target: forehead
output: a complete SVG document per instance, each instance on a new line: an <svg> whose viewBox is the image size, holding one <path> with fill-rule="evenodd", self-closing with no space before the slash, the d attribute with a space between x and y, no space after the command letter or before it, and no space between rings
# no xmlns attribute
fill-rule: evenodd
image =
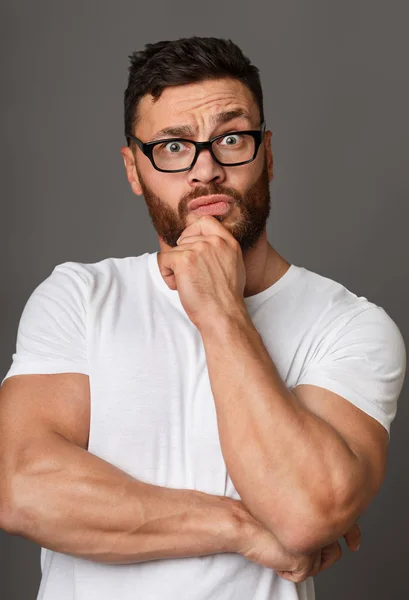
<svg viewBox="0 0 409 600"><path fill-rule="evenodd" d="M159 130L170 125L198 124L199 127L203 127L210 122L213 116L221 112L239 109L245 110L250 116L252 122L255 126L259 117L259 112L257 104L249 88L239 80L231 78L223 78L176 86L170 86L164 89L160 98L154 102L150 94L144 95L139 104L139 122L137 128L139 137L149 137Z"/></svg>

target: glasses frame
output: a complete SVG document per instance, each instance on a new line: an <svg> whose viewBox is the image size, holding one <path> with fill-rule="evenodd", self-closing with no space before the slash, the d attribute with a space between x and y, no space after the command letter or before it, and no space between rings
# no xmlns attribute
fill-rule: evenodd
<svg viewBox="0 0 409 600"><path fill-rule="evenodd" d="M201 151L205 149L209 150L213 158L219 165L227 167L244 165L253 161L256 157L266 130L266 124L264 120L260 126L260 130L248 130L234 131L221 134L205 142L197 142L193 140L181 138L167 138L144 143L139 138L127 133L126 138L129 145L129 140L133 140L141 150L150 160L154 168L160 172L171 173L176 173L191 170L195 164ZM237 163L224 164L215 155L212 148L213 142L229 135L235 135L238 134L249 134L255 139L255 148L253 157L249 160ZM168 143L174 141L188 142L195 145L195 155L190 166L182 169L174 170L167 170L159 168L154 162L153 153L154 147L159 144L166 142Z"/></svg>

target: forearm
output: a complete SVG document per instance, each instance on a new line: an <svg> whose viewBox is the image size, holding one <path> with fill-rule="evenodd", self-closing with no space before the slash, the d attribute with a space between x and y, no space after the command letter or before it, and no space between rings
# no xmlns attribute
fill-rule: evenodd
<svg viewBox="0 0 409 600"><path fill-rule="evenodd" d="M9 532L22 536L50 549L104 563L133 563L155 559L205 555L233 551L236 535L231 507L236 501L229 498L205 494L194 490L173 489L140 482L109 463L56 435L41 452L34 447L31 451L36 460L27 459L26 466L12 477L11 518Z"/></svg>
<svg viewBox="0 0 409 600"><path fill-rule="evenodd" d="M343 492L360 467L356 457L333 428L303 407L282 381L258 333L247 316L242 312L238 317L215 323L202 333L211 385L215 403L222 451L231 478L243 501L256 518L271 530L286 547L291 547L295 530L301 539L307 539L313 528L321 546L334 541L343 533L337 526L343 528L345 499ZM325 539L327 523L333 523L334 527ZM320 538L320 527L324 537Z"/></svg>

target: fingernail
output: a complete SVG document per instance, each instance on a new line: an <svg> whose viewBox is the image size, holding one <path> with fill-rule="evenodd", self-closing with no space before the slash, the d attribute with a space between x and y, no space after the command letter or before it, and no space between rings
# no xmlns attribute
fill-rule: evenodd
<svg viewBox="0 0 409 600"><path fill-rule="evenodd" d="M360 547L360 543L356 548L356 551L358 551Z"/></svg>

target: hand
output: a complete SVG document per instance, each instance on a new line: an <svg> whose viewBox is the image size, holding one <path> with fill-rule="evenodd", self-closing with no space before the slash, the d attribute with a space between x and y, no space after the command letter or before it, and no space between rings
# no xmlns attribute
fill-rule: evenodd
<svg viewBox="0 0 409 600"><path fill-rule="evenodd" d="M187 227L179 238L177 247L158 253L158 263L161 273L170 289L178 291L181 302L189 318L200 330L210 319L223 315L231 315L236 310L245 311L244 292L246 273L240 246L236 240L216 218L210 215L205 215Z"/></svg>
<svg viewBox="0 0 409 600"><path fill-rule="evenodd" d="M252 516L241 501L235 501L235 514L239 514L239 520L242 524L241 531L236 551L250 560L268 568L274 569L278 575L287 580L298 583L318 574L339 560L343 554L338 542L336 541L311 554L294 556L285 550L276 537ZM348 548L355 551L358 549L360 541L360 530L358 525L354 524L344 535Z"/></svg>

